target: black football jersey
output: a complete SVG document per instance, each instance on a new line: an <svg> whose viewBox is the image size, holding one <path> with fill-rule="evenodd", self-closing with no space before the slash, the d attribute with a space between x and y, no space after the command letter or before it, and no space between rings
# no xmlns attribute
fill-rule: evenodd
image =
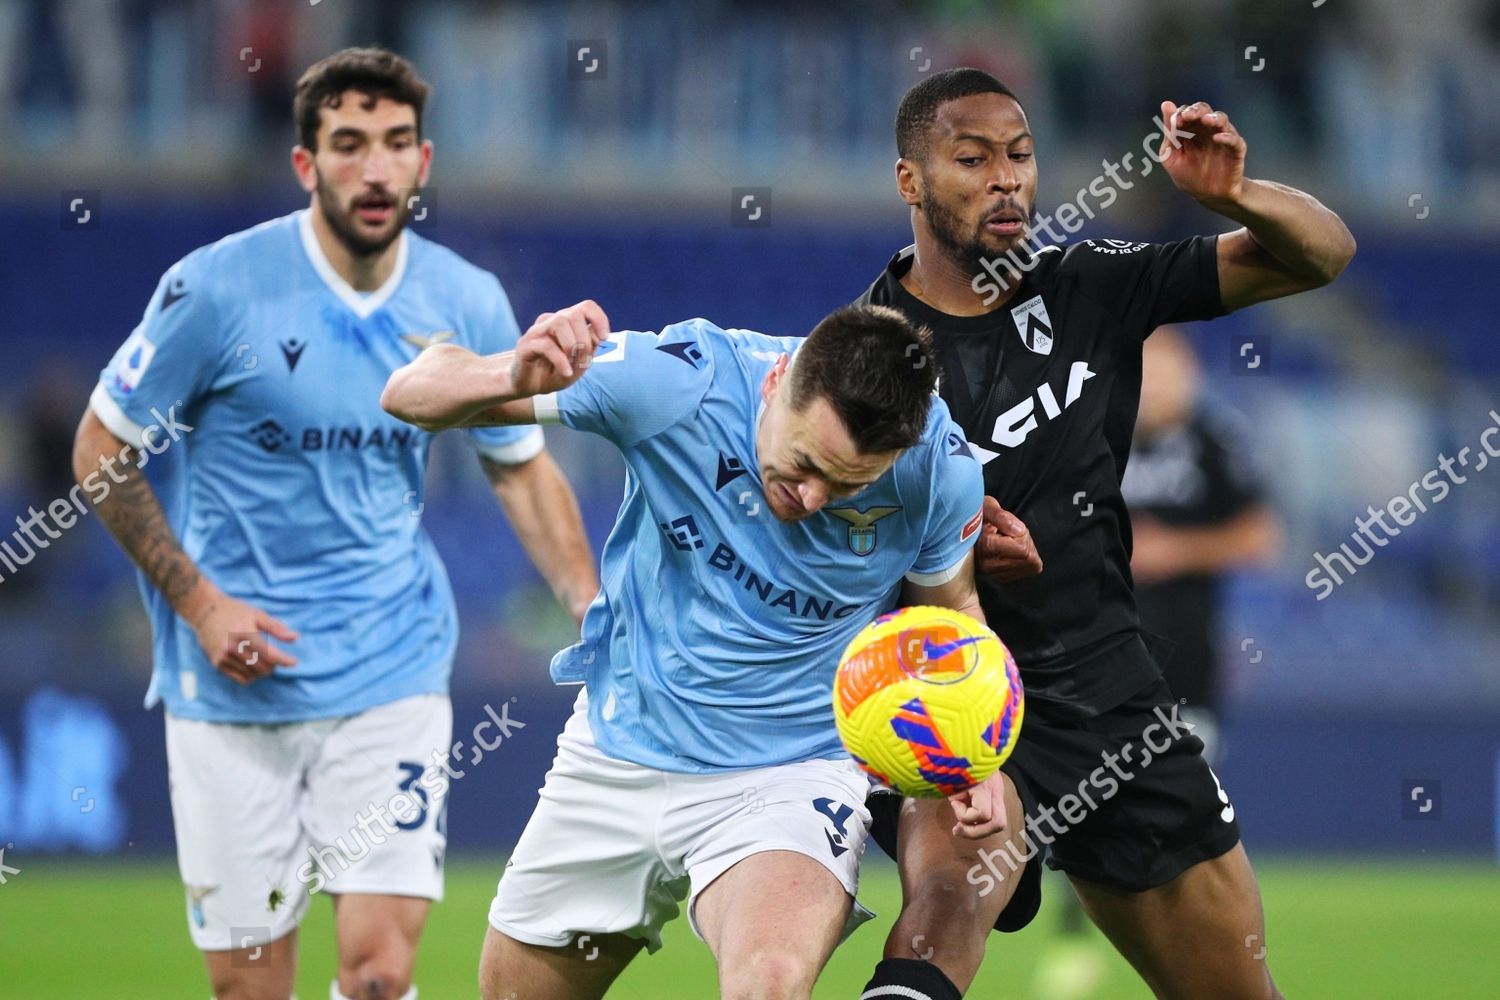
<svg viewBox="0 0 1500 1000"><path fill-rule="evenodd" d="M1021 669L1029 702L1050 715L1087 717L1112 708L1160 674L1142 639L1129 572L1130 527L1120 488L1136 420L1144 338L1163 323L1207 319L1223 314L1217 276L1216 237L1197 237L1169 244L1092 240L1037 252L1013 296L988 314L961 318L937 311L910 294L899 281L912 265L914 247L897 253L859 302L892 306L931 330L940 369L939 390L983 465L986 492L1028 525L1045 568L1041 575L1007 584L979 576L979 595L989 623L1012 651Z"/></svg>
<svg viewBox="0 0 1500 1000"><path fill-rule="evenodd" d="M1200 405L1186 424L1148 436L1138 433L1133 444L1133 454L1121 488L1133 516L1149 515L1172 527L1186 528L1216 526L1263 502L1262 476L1254 467L1238 415ZM1143 628L1172 642L1172 650L1162 665L1172 692L1192 705L1215 708L1220 698L1217 649L1221 580L1217 573L1190 573L1135 587L1135 597Z"/></svg>

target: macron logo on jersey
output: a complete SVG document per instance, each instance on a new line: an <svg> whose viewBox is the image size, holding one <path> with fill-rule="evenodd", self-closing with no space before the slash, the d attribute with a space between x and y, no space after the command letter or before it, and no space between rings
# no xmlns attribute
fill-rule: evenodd
<svg viewBox="0 0 1500 1000"><path fill-rule="evenodd" d="M298 362L307 345L305 341L300 341L295 337L279 342L289 373L294 372Z"/></svg>
<svg viewBox="0 0 1500 1000"><path fill-rule="evenodd" d="M696 369L700 366L704 359L696 344L688 341L657 345L656 350L666 353L678 358Z"/></svg>
<svg viewBox="0 0 1500 1000"><path fill-rule="evenodd" d="M185 287L185 282L180 278L175 278L164 291L159 312L164 312L173 305L185 297L188 293Z"/></svg>
<svg viewBox="0 0 1500 1000"><path fill-rule="evenodd" d="M720 452L717 469L715 491L720 491L731 482L740 476L746 474L747 470L743 462L735 457Z"/></svg>

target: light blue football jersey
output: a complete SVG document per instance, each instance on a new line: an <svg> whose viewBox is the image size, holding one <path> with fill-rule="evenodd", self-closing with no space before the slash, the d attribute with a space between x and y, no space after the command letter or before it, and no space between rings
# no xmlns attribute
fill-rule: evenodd
<svg viewBox="0 0 1500 1000"><path fill-rule="evenodd" d="M587 684L591 727L600 748L613 757L668 771L699 773L845 756L835 731L830 688L839 658L853 634L897 603L903 577L931 586L953 578L978 536L983 493L981 469L942 400L934 399L925 435L877 482L795 524L777 521L763 496L755 445L763 379L781 354L794 352L803 341L721 328L700 319L670 326L660 333L613 333L582 378L566 390L536 398L537 419L599 434L618 445L628 466L624 499L602 554L602 591L586 615L581 642L559 653L552 662L553 680Z"/></svg>
<svg viewBox="0 0 1500 1000"><path fill-rule="evenodd" d="M135 444L146 428L160 456L147 456L145 469L188 556L226 593L265 610L301 632L297 642L281 643L299 662L242 688L211 667L190 628L143 577L139 580L153 628L154 671L147 706L160 699L178 717L225 722L277 722L346 715L415 694L446 692L457 638L456 611L446 574L419 518L430 435L387 415L378 402L390 373L428 344L449 341L485 354L511 349L520 333L497 278L413 232L401 235L394 272L379 290L362 295L336 274L315 240L308 210L233 235L190 254L166 272L137 327L102 373L90 405L110 431ZM539 428L498 428L468 432L478 451L500 462L524 462L543 448Z"/></svg>

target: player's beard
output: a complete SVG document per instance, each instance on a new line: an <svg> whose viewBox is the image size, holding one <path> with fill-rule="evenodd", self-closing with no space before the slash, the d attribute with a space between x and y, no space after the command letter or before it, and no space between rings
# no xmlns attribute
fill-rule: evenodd
<svg viewBox="0 0 1500 1000"><path fill-rule="evenodd" d="M952 211L937 198L930 187L924 190L921 208L927 219L929 231L955 264L966 272L977 276L984 272L983 261L987 259L1000 259L1013 250L1019 254L1030 238L1029 230L1024 230L1012 245L993 248L986 244L982 228L983 220L969 226L957 212ZM1026 218L1030 218L1030 211L1025 211Z"/></svg>
<svg viewBox="0 0 1500 1000"><path fill-rule="evenodd" d="M354 257L372 257L384 252L403 231L409 215L409 203L394 195L388 195L393 204L393 217L387 232L374 238L363 235L357 230L353 217L359 201L370 193L364 192L352 199L347 207L341 206L337 195L318 173L317 178L317 199L323 216L336 238Z"/></svg>

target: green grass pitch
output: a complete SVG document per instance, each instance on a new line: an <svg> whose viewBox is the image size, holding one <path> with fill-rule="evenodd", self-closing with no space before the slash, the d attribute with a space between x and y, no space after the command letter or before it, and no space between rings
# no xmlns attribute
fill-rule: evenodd
<svg viewBox="0 0 1500 1000"><path fill-rule="evenodd" d="M1262 862L1259 868L1269 925L1269 959L1281 990L1290 998L1407 998L1462 1000L1500 996L1500 869L1484 862L1360 860ZM209 996L203 968L187 937L182 893L172 861L70 861L38 859L23 863L0 889L0 996L8 1000L73 1000L103 996L118 1000L203 1000ZM449 863L447 900L433 910L416 973L423 1000L474 997L477 956L499 861L463 856ZM663 952L638 958L609 995L624 1000L702 1000L716 996L713 963L681 917L668 928ZM900 898L893 867L873 857L866 866L862 899L880 914L838 950L814 993L819 1000L854 1000L877 957ZM1022 934L992 936L986 963L968 996L977 1000L1028 1000L1035 958L1055 936L1056 908L1047 905L1036 923ZM303 1000L323 1000L332 977L331 906L317 899L301 933L299 995ZM1108 955L1106 980L1091 996L1112 1000L1149 996L1125 964L1094 936ZM1064 887L1048 879L1049 899Z"/></svg>

